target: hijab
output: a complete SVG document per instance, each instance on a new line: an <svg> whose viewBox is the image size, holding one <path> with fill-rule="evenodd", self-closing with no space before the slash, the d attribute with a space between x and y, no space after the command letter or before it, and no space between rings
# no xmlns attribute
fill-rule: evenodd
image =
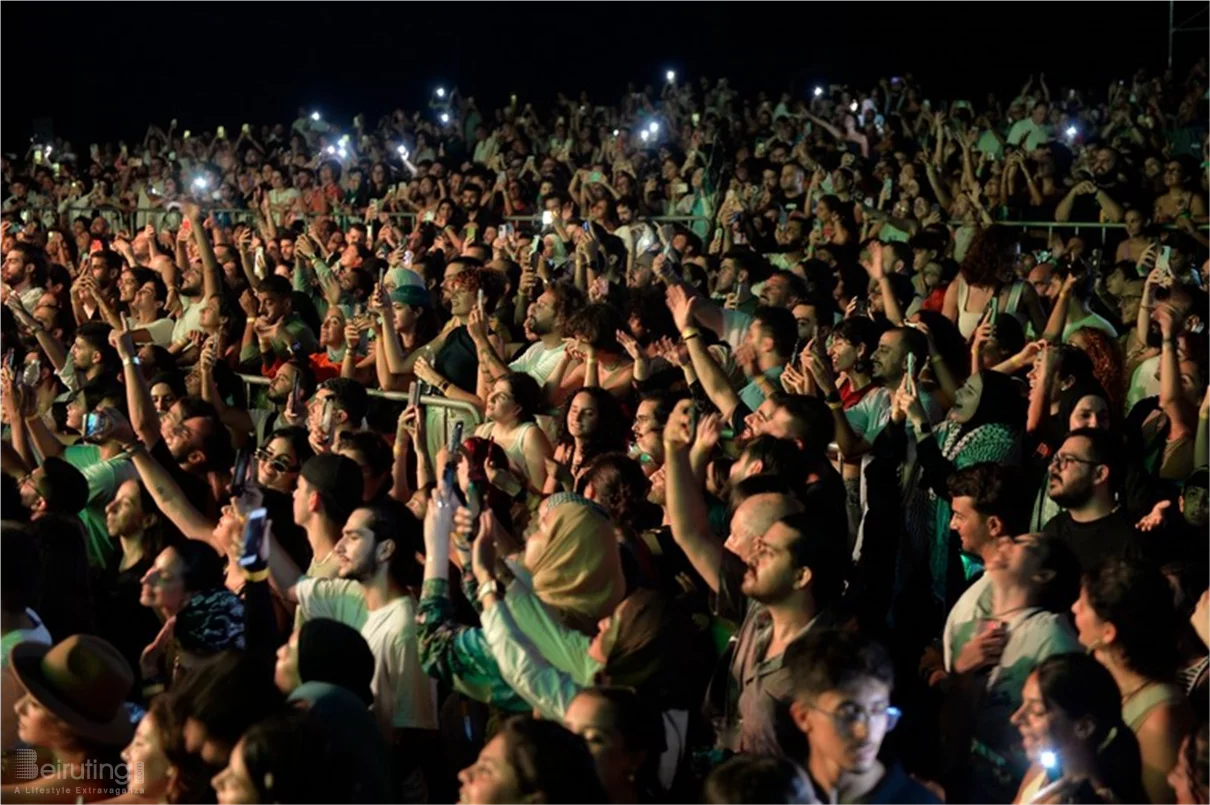
<svg viewBox="0 0 1210 805"><path fill-rule="evenodd" d="M618 542L614 528L604 510L579 495L562 492L547 499L545 517L550 519L549 538L543 551L528 563L535 593L545 603L561 612L568 627L592 634L598 620L613 610L626 594Z"/></svg>

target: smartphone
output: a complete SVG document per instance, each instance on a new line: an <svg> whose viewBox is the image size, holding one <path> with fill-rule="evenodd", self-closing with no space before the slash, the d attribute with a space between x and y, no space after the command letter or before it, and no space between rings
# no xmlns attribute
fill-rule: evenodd
<svg viewBox="0 0 1210 805"><path fill-rule="evenodd" d="M408 407L419 407L420 403L421 390L419 382L413 382L409 388Z"/></svg>
<svg viewBox="0 0 1210 805"><path fill-rule="evenodd" d="M244 123L241 128L241 132L244 134L250 134L250 124Z"/></svg>
<svg viewBox="0 0 1210 805"><path fill-rule="evenodd" d="M738 300L743 301L750 295L750 287L748 281L737 281L736 289L736 293Z"/></svg>
<svg viewBox="0 0 1210 805"><path fill-rule="evenodd" d="M422 219L423 222L433 222L435 219L435 210L428 210L423 214Z"/></svg>
<svg viewBox="0 0 1210 805"><path fill-rule="evenodd" d="M477 292L476 305L479 310L484 310L485 300L484 290L480 289Z"/></svg>
<svg viewBox="0 0 1210 805"><path fill-rule="evenodd" d="M889 196L893 190L893 179L890 177L886 177L883 181L883 193Z"/></svg>
<svg viewBox="0 0 1210 805"><path fill-rule="evenodd" d="M94 438L103 433L107 426L107 420L103 414L94 412L86 413L84 424L84 438L89 439Z"/></svg>
<svg viewBox="0 0 1210 805"><path fill-rule="evenodd" d="M1161 246L1154 266L1159 269L1169 277L1173 276L1170 263L1171 259L1171 246Z"/></svg>
<svg viewBox="0 0 1210 805"><path fill-rule="evenodd" d="M217 139L226 139L226 131L225 126L221 125L217 127L216 134Z"/></svg>
<svg viewBox="0 0 1210 805"><path fill-rule="evenodd" d="M301 375L295 370L291 392L291 397L293 401L293 408L297 411L302 411L304 407L304 403L301 382Z"/></svg>
<svg viewBox="0 0 1210 805"><path fill-rule="evenodd" d="M40 359L35 356L30 362L25 365L21 375L21 381L24 386L33 388L38 382L40 377L41 367Z"/></svg>
<svg viewBox="0 0 1210 805"><path fill-rule="evenodd" d="M456 488L457 478L457 464L456 457L459 453L463 439L462 439L464 424L460 421L456 421L447 444L447 461L444 474L445 483L451 491Z"/></svg>
<svg viewBox="0 0 1210 805"><path fill-rule="evenodd" d="M591 222L586 220L582 223L582 228L585 233L591 235L592 233L592 227Z"/></svg>
<svg viewBox="0 0 1210 805"><path fill-rule="evenodd" d="M549 210L545 210L542 215L542 222L544 227L551 226L554 218L553 213Z"/></svg>
<svg viewBox="0 0 1210 805"><path fill-rule="evenodd" d="M998 294L991 299L984 318L984 323L989 323L994 327L999 315L999 298Z"/></svg>
<svg viewBox="0 0 1210 805"><path fill-rule="evenodd" d="M104 246L103 242L97 239L93 239L90 243L89 250L90 254L100 252L104 250Z"/></svg>
<svg viewBox="0 0 1210 805"><path fill-rule="evenodd" d="M142 158L138 157L134 157L129 160L129 166L135 168L142 167L143 163Z"/></svg>
<svg viewBox="0 0 1210 805"><path fill-rule="evenodd" d="M332 407L332 398L329 397L324 400L321 416L320 427L324 438L330 441L332 436L331 432L333 415Z"/></svg>
<svg viewBox="0 0 1210 805"><path fill-rule="evenodd" d="M513 230L513 226L508 223L502 223L499 228L499 232L501 237L507 238L512 234Z"/></svg>
<svg viewBox="0 0 1210 805"><path fill-rule="evenodd" d="M410 250L405 250L403 257L403 262L405 266L410 268L412 264L414 257L414 253Z"/></svg>
<svg viewBox="0 0 1210 805"><path fill-rule="evenodd" d="M916 358L915 353L909 352L907 356L907 374L910 380L914 380L916 373Z"/></svg>
<svg viewBox="0 0 1210 805"><path fill-rule="evenodd" d="M378 274L377 283L379 287L383 287L383 285L385 278L385 273L386 269L380 266Z"/></svg>
<svg viewBox="0 0 1210 805"><path fill-rule="evenodd" d="M674 193L681 195L688 193L689 189L689 185L684 182L679 182L674 184L673 189Z"/></svg>
<svg viewBox="0 0 1210 805"><path fill-rule="evenodd" d="M779 229L784 229L787 224L789 216L788 210L782 209L779 214L778 223Z"/></svg>
<svg viewBox="0 0 1210 805"><path fill-rule="evenodd" d="M238 497L243 494L246 488L249 472L251 453L247 447L239 451L236 456L229 491L231 497Z"/></svg>
<svg viewBox="0 0 1210 805"><path fill-rule="evenodd" d="M182 219L181 225L181 229L187 233L191 233L192 227L191 219L187 217Z"/></svg>
<svg viewBox="0 0 1210 805"><path fill-rule="evenodd" d="M239 564L244 567L249 567L260 561L260 555L268 523L267 508L259 507L248 513L244 526L243 543Z"/></svg>
<svg viewBox="0 0 1210 805"><path fill-rule="evenodd" d="M596 184L602 183L604 179L603 174L599 171L594 171L590 173L589 182Z"/></svg>

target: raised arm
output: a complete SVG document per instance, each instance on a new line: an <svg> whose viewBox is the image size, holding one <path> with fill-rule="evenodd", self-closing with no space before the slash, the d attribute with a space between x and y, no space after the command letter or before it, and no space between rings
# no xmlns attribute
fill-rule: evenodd
<svg viewBox="0 0 1210 805"><path fill-rule="evenodd" d="M703 343L699 333L690 326L694 318L694 309L700 302L698 298L688 296L681 286L671 286L666 293L668 304L688 351L693 370L701 381L702 387L713 404L728 421L740 403L739 397L724 373Z"/></svg>
<svg viewBox="0 0 1210 805"><path fill-rule="evenodd" d="M1195 412L1185 397L1181 384L1178 348L1178 335L1183 325L1179 312L1172 304L1166 303L1156 308L1156 319L1160 326L1162 337L1162 347L1159 370L1160 376L1159 404L1172 423L1167 441L1172 442L1184 436L1195 433L1196 425Z"/></svg>
<svg viewBox="0 0 1210 805"><path fill-rule="evenodd" d="M204 299L221 293L222 284L221 273L213 248L204 228L204 220L199 207L191 202L185 202L182 207L182 211L187 217L191 224L192 234L198 249L203 265L203 287Z"/></svg>
<svg viewBox="0 0 1210 805"><path fill-rule="evenodd" d="M689 459L690 438L687 420L691 401L684 400L678 403L664 429L666 485L666 507L671 523L672 536L685 553L694 567L713 592L718 592L724 547L710 531L707 509L701 490L697 487Z"/></svg>

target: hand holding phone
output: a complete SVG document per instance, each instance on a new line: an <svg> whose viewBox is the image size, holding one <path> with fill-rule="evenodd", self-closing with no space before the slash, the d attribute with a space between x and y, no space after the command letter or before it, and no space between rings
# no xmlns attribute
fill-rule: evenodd
<svg viewBox="0 0 1210 805"><path fill-rule="evenodd" d="M243 541L239 563L241 567L248 568L267 563L268 553L268 542L266 538L270 521L267 514L267 509L261 507L255 509L248 513L244 526Z"/></svg>

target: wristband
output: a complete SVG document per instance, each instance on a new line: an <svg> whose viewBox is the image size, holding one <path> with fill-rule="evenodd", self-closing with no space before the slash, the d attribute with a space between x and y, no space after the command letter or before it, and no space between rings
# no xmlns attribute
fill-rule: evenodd
<svg viewBox="0 0 1210 805"><path fill-rule="evenodd" d="M700 336L700 331L697 327L691 326L681 331L682 340L687 340L696 336Z"/></svg>
<svg viewBox="0 0 1210 805"><path fill-rule="evenodd" d="M269 573L268 567L263 569L254 571L250 570L244 570L244 576L248 582L261 582L268 579Z"/></svg>
<svg viewBox="0 0 1210 805"><path fill-rule="evenodd" d="M122 359L122 367L136 366L140 366L142 362L140 357L136 356L127 357Z"/></svg>
<svg viewBox="0 0 1210 805"><path fill-rule="evenodd" d="M491 581L480 585L476 592L476 600L482 603L486 596L490 594L494 595L502 601L504 597L502 588L503 586L498 580L493 578Z"/></svg>
<svg viewBox="0 0 1210 805"><path fill-rule="evenodd" d="M842 403L842 401L838 391L834 390L825 395L824 401L830 405L835 404Z"/></svg>

